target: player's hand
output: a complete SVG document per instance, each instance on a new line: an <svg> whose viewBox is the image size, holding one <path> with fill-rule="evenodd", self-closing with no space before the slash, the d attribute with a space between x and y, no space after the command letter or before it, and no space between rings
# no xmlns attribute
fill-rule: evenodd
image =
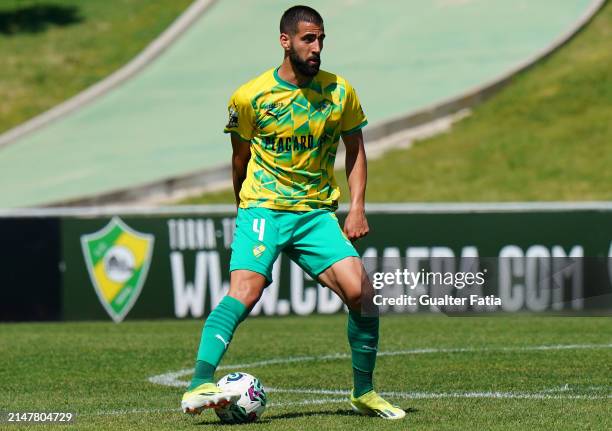
<svg viewBox="0 0 612 431"><path fill-rule="evenodd" d="M365 215L365 211L360 209L350 209L344 224L344 232L350 241L355 241L361 238L366 236L369 232L369 226Z"/></svg>

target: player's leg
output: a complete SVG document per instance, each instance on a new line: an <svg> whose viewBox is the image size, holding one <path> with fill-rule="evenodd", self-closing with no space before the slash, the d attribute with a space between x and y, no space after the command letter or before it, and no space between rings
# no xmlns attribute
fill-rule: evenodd
<svg viewBox="0 0 612 431"><path fill-rule="evenodd" d="M267 282L266 278L261 274L247 270L236 270L231 272L230 279L230 288L228 293L211 313L206 320L203 330L197 356L196 369L189 390L202 384L214 381L214 373L232 339L238 324L243 321L260 297Z"/></svg>
<svg viewBox="0 0 612 431"><path fill-rule="evenodd" d="M293 250L290 256L308 273L316 276L320 282L337 293L349 309L348 324L348 338L352 353L354 384L354 396L361 396L373 389L373 371L375 366L379 324L378 314L368 315L362 313L362 303L370 285L369 281L358 254L351 242L346 239L334 214L328 211L314 211L303 216L292 245Z"/></svg>
<svg viewBox="0 0 612 431"><path fill-rule="evenodd" d="M235 235L232 245L232 256L230 264L230 288L228 293L208 316L203 328L192 382L183 396L182 407L185 412L193 414L198 413L204 408L218 407L235 399L239 394L223 393L214 383L214 373L228 347L239 324L248 314L260 297L265 287L271 280L271 272L274 261L278 255L277 245L278 239L274 224L269 219L266 227L266 213L258 210L241 210L238 213Z"/></svg>
<svg viewBox="0 0 612 431"><path fill-rule="evenodd" d="M405 415L404 411L390 404L373 391L373 374L376 361L379 333L379 319L377 310L372 301L373 289L358 254L350 241L346 239L333 213L322 211L312 211L300 225L290 255L306 272L317 277L320 282L338 294L349 309L347 332L351 352L354 387L351 399L352 406L361 413L377 415L389 419L399 419Z"/></svg>
<svg viewBox="0 0 612 431"><path fill-rule="evenodd" d="M321 283L339 294L349 309L347 323L347 336L351 351L353 378L353 396L358 397L374 389L373 382L373 376L376 360L379 336L379 318L377 313L372 313L372 309L368 315L362 307L368 301L361 296L366 296L370 286L368 278L358 257L347 257L335 263L317 277Z"/></svg>
<svg viewBox="0 0 612 431"><path fill-rule="evenodd" d="M319 275L319 281L336 292L342 297L349 310L347 333L351 351L354 387L350 398L352 406L357 412L368 415L376 415L386 419L400 419L405 416L405 412L397 406L393 406L374 391L373 382L373 374L375 366L378 346L379 332L379 318L372 301L373 289L360 259L355 257L348 257L333 264Z"/></svg>
<svg viewBox="0 0 612 431"><path fill-rule="evenodd" d="M371 286L360 259L356 257L346 257L332 265L318 276L320 282L334 291L342 298L349 310L347 329L347 334L351 352L354 384L353 394L356 398L374 389L373 388L373 373L375 367L379 335L379 319L376 310L369 310L371 313L366 313L362 306L367 304L371 294Z"/></svg>
<svg viewBox="0 0 612 431"><path fill-rule="evenodd" d="M186 413L195 414L200 413L202 409L219 407L239 398L240 394L224 392L217 387L214 382L214 373L227 349L240 322L245 319L249 312L257 302L267 284L266 278L261 274L246 270L236 270L231 272L230 289L228 293L211 313L206 320L202 333L192 382L183 396L182 407Z"/></svg>

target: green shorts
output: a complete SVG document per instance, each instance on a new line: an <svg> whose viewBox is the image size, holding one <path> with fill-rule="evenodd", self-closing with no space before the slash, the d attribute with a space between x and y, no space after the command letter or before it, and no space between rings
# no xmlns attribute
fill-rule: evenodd
<svg viewBox="0 0 612 431"><path fill-rule="evenodd" d="M272 266L282 251L314 279L334 263L349 256L359 257L359 255L340 227L335 215L331 210L322 209L305 212L284 211L258 207L244 209L239 207L236 223L230 265L230 271L245 269L264 275L269 283L272 281Z"/></svg>

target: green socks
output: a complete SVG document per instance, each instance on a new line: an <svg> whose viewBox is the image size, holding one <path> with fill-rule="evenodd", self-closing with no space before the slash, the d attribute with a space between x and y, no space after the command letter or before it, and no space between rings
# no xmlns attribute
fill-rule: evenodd
<svg viewBox="0 0 612 431"><path fill-rule="evenodd" d="M197 357L194 375L191 383L188 389L192 389L204 383L214 382L214 373L232 338L235 330L239 323L245 318L248 313L245 306L238 300L229 296L225 296L207 318L203 329Z"/></svg>
<svg viewBox="0 0 612 431"><path fill-rule="evenodd" d="M207 362L201 360L197 360L196 362L194 374L191 382L187 390L191 390L204 383L210 383L214 382L214 374L216 367L212 365Z"/></svg>
<svg viewBox="0 0 612 431"><path fill-rule="evenodd" d="M249 314L245 306L238 300L226 295L207 318L203 329L193 378L188 390L192 389L202 384L214 381L214 373L230 342L237 326ZM348 318L348 338L352 354L352 362L354 382L354 396L359 397L373 389L373 375L376 359L378 341L379 321L378 317L363 316L358 312L350 310Z"/></svg>
<svg viewBox="0 0 612 431"><path fill-rule="evenodd" d="M348 318L348 338L352 354L352 361L354 384L353 396L358 397L372 390L373 390L373 375L376 359L378 342L379 322L379 317L362 316L359 312L350 310Z"/></svg>

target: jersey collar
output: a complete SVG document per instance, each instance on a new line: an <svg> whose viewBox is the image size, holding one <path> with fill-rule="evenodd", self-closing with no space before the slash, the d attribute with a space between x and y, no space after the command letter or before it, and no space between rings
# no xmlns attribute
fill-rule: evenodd
<svg viewBox="0 0 612 431"><path fill-rule="evenodd" d="M279 66L274 70L273 74L276 81L280 84L290 88L290 89L295 90L303 88L308 88L312 82L314 78L314 76L309 83L301 87L286 81L281 78L278 73L280 66Z"/></svg>

